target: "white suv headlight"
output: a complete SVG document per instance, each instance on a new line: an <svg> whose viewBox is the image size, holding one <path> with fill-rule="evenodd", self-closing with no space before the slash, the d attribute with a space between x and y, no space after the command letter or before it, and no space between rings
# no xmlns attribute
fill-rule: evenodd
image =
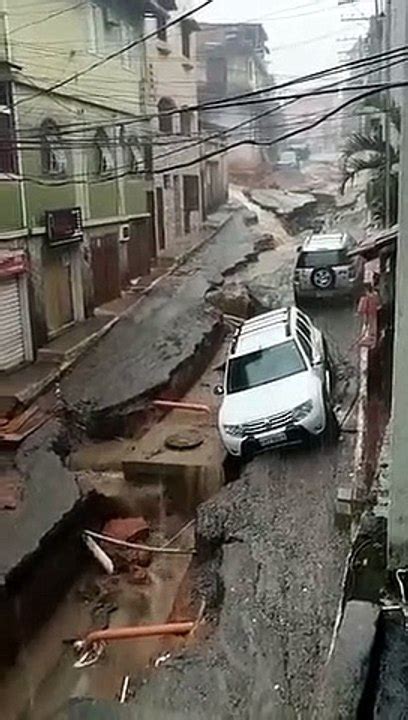
<svg viewBox="0 0 408 720"><path fill-rule="evenodd" d="M313 400L308 400L295 408L293 411L293 418L295 422L299 422L309 415L313 408Z"/></svg>
<svg viewBox="0 0 408 720"><path fill-rule="evenodd" d="M243 429L241 425L233 425L227 424L223 426L223 427L226 434L236 437L242 437L243 435Z"/></svg>

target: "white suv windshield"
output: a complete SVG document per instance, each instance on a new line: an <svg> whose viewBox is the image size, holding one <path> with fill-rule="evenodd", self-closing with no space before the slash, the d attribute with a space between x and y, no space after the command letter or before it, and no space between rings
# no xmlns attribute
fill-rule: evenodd
<svg viewBox="0 0 408 720"><path fill-rule="evenodd" d="M281 379L306 370L306 366L297 345L291 340L275 346L250 353L230 360L228 368L227 383L227 393L233 393L238 392Z"/></svg>

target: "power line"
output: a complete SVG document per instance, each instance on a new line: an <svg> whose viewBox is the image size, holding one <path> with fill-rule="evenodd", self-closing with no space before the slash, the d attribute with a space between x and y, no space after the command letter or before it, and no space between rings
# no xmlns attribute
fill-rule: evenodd
<svg viewBox="0 0 408 720"><path fill-rule="evenodd" d="M47 88L42 89L29 98L23 98L14 105L16 106L31 100L40 95L51 93L72 82L77 80L84 75L98 68L117 57L152 38L157 36L161 32L170 28L188 18L202 9L211 4L213 0L205 0L199 6L187 11L181 15L160 26L153 31L142 37L135 40L123 47L96 61L85 68L74 73L67 78L58 82Z"/></svg>
<svg viewBox="0 0 408 720"><path fill-rule="evenodd" d="M347 107L368 97L377 94L378 90L368 90L368 91L347 100L314 121L298 129L285 133L280 137L270 141L248 139L234 142L220 149L213 151L194 159L158 170L153 170L153 174L161 174L174 172L204 162L245 144L261 147L270 147L311 130L325 122L336 115ZM71 179L67 179L60 182L56 181L49 182L42 180L38 180L32 176L23 176L21 179L43 185L51 185L56 187L73 183ZM99 178L94 181L84 179L84 183L89 182L92 184L120 179L129 175L135 174L128 170L121 174L110 175L105 178ZM408 82L400 82L398 83L391 83L389 87L408 87ZM152 171L144 171L138 174L144 174L151 175Z"/></svg>
<svg viewBox="0 0 408 720"><path fill-rule="evenodd" d="M276 93L276 91L298 84L314 80L363 66L369 66L388 58L394 58L400 55L405 56L408 45L404 45L393 49L384 53L379 53L364 59L350 61L294 79L270 86L266 86L255 90L230 96L224 99L208 101L186 106L182 109L192 112L199 110L222 108L226 103L230 105L236 100L256 97L260 95L264 95L268 92ZM146 122L163 117L168 117L179 113L181 108L175 108L159 114L157 112L146 115L138 115L131 119L127 120L119 120L114 123L108 122L104 125L111 128L114 124L119 125L132 124L138 122ZM59 128L72 128L68 132L77 132L77 128L85 127L83 122L79 122L77 123L61 124ZM93 126L95 130L99 129L104 124L98 123ZM85 98L81 98L81 102L86 102ZM85 126L90 127L89 121ZM289 96L281 96L286 98Z"/></svg>

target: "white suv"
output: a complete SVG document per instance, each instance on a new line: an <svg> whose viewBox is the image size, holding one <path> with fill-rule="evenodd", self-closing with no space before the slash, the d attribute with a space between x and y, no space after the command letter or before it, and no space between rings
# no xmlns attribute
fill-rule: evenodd
<svg viewBox="0 0 408 720"><path fill-rule="evenodd" d="M224 395L219 412L218 424L223 444L231 455L248 457L259 451L283 445L296 444L325 437L337 437L337 424L331 404L333 374L326 344L321 332L313 325L309 317L295 306L265 313L243 323L232 339L226 366L224 385L215 387L216 394Z"/></svg>

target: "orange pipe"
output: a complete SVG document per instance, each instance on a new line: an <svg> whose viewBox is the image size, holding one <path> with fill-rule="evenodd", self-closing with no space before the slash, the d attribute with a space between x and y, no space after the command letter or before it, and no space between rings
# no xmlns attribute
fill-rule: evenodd
<svg viewBox="0 0 408 720"><path fill-rule="evenodd" d="M182 635L187 634L194 629L195 623L191 621L163 624L159 625L137 626L111 628L100 630L91 631L85 638L85 646L88 647L95 642L104 641L121 640L172 634L177 635Z"/></svg>
<svg viewBox="0 0 408 720"><path fill-rule="evenodd" d="M187 410L210 413L210 409L207 405L195 403L190 403L177 401L163 400L153 400L153 405L157 407L178 409Z"/></svg>

